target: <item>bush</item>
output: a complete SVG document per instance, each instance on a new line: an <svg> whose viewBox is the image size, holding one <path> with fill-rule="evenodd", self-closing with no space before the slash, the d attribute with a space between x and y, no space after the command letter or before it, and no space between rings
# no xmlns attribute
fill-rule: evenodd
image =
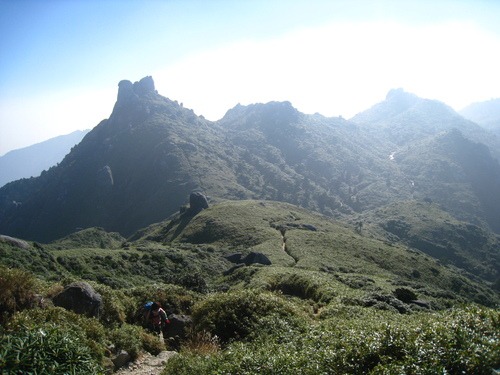
<svg viewBox="0 0 500 375"><path fill-rule="evenodd" d="M91 348L93 357L101 361L106 349L106 335L104 327L98 320L74 313L59 307L50 307L52 308L26 310L16 314L12 318L8 323L7 327L9 331L16 332L27 329L32 330L36 330L47 325L56 325L62 330L79 335L80 340L84 341L86 346Z"/></svg>
<svg viewBox="0 0 500 375"><path fill-rule="evenodd" d="M182 350L201 355L208 355L217 353L220 349L220 345L219 340L217 336L212 336L208 331L204 331L197 332L193 331L188 333L188 339L184 341L182 346Z"/></svg>
<svg viewBox="0 0 500 375"><path fill-rule="evenodd" d="M162 285L152 285L133 289L128 293L134 298L136 305L136 310L141 308L147 301L155 301L159 302L168 314L190 314L192 307L199 298L195 292L189 291L180 286L169 284L164 284ZM137 322L138 316L136 316L131 322Z"/></svg>
<svg viewBox="0 0 500 375"><path fill-rule="evenodd" d="M250 335L254 337L264 333L271 332L278 327L274 325L279 324L284 330L286 326L295 327L302 326L301 315L291 303L273 293L246 290L242 291L223 293L215 293L196 305L193 310L193 320L194 330L198 332L206 331L220 339L222 343L227 343L232 340L245 338Z"/></svg>
<svg viewBox="0 0 500 375"><path fill-rule="evenodd" d="M99 319L106 325L121 324L125 323L134 314L135 306L136 305L133 298L127 295L123 291L111 289L111 287L100 284L95 284L94 287L96 291L102 296L103 304L103 308Z"/></svg>
<svg viewBox="0 0 500 375"><path fill-rule="evenodd" d="M17 311L31 307L35 304L35 291L36 282L34 276L30 273L16 269L11 269L1 266L0 267L0 324L3 324L8 318Z"/></svg>
<svg viewBox="0 0 500 375"><path fill-rule="evenodd" d="M154 355L157 355L164 350L165 350L165 345L163 341L159 339L157 335L154 335L143 331L140 335L141 345L142 343L142 348L146 351Z"/></svg>
<svg viewBox="0 0 500 375"><path fill-rule="evenodd" d="M417 300L418 298L417 294L414 291L407 288L398 288L394 290L393 295L398 299L405 303L409 303L414 300Z"/></svg>
<svg viewBox="0 0 500 375"><path fill-rule="evenodd" d="M140 327L127 324L125 324L120 327L112 330L109 335L109 339L114 345L117 352L124 350L131 356L132 360L135 360L138 356L142 348L142 343L141 336L144 330Z"/></svg>
<svg viewBox="0 0 500 375"><path fill-rule="evenodd" d="M304 299L309 299L318 302L329 302L334 297L333 293L325 290L324 289L321 284L313 280L309 277L297 274L284 274L275 277L270 283L269 288L274 291L280 291L284 294Z"/></svg>
<svg viewBox="0 0 500 375"><path fill-rule="evenodd" d="M91 350L75 332L61 329L53 324L47 324L34 329L30 329L26 327L17 331L0 334L0 373L26 374L30 373L39 374L80 374L85 375L103 373Z"/></svg>

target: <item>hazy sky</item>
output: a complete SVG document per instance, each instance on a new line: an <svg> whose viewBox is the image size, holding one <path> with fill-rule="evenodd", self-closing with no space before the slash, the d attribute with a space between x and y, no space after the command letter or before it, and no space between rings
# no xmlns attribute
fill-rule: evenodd
<svg viewBox="0 0 500 375"><path fill-rule="evenodd" d="M401 87L422 97L441 100L458 110L473 102L500 97L500 1L460 0L377 1L253 0L100 1L86 0L0 0L0 154L79 129L91 129L111 114L120 79L135 81L151 74L160 94L182 103L210 120L217 120L236 104L289 100L299 111L348 118L384 99L389 89Z"/></svg>

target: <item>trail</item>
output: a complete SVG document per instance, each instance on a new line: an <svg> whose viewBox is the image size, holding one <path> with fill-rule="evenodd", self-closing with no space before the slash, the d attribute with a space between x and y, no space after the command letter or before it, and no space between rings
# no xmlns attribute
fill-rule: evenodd
<svg viewBox="0 0 500 375"><path fill-rule="evenodd" d="M172 357L178 353L174 351L164 351L156 356L146 353L142 355L134 362L129 363L127 367L121 369L113 374L120 375L160 375L163 370L165 366L167 361Z"/></svg>
<svg viewBox="0 0 500 375"><path fill-rule="evenodd" d="M285 233L286 235L286 229L282 227L280 228L275 228L281 233L282 241L282 251L283 251L290 257L294 260L294 263L292 267L293 267L298 263L299 259L292 255L287 246L286 242L286 238Z"/></svg>

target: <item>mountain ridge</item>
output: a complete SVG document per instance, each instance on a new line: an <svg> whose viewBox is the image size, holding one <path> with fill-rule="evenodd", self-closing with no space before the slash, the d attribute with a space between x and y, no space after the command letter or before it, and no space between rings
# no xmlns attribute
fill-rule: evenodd
<svg viewBox="0 0 500 375"><path fill-rule="evenodd" d="M0 231L8 235L45 242L62 237L78 229L97 226L127 236L141 228L165 218L176 212L192 191L201 191L211 199L265 199L289 202L337 218L352 216L400 200L428 198L440 202L443 198L431 189L421 190L413 181L415 158L402 158L404 147L411 145L408 141L398 144L398 137L388 140L382 132L395 128L413 132L414 144L440 136L442 131L452 131L454 125L477 130L477 125L464 119L442 103L419 98L402 90L390 91L385 101L364 112L364 119L380 112L377 108L398 104L386 119L363 124L347 120L300 113L287 101L234 106L220 121L209 121L174 101L157 94L152 77L146 77L137 82L120 81L116 103L109 118L98 124L59 164L32 181L17 181L0 190ZM474 197L472 208L462 207L455 214L495 229L494 220L500 209L499 202ZM499 188L495 178L486 178L485 193ZM493 176L498 174L496 163L487 162ZM455 161L448 161L451 174L457 167ZM456 149L461 146L459 136L450 147ZM429 125L423 131L411 123ZM484 212L483 204L490 204L488 216ZM466 193L475 197L477 190L470 189ZM383 122L385 127L376 127Z"/></svg>
<svg viewBox="0 0 500 375"><path fill-rule="evenodd" d="M90 130L78 130L69 134L58 136L45 141L22 148L10 151L0 157L0 187L10 182L23 178L27 178L39 176L42 171L50 168L60 162L73 146L79 143Z"/></svg>

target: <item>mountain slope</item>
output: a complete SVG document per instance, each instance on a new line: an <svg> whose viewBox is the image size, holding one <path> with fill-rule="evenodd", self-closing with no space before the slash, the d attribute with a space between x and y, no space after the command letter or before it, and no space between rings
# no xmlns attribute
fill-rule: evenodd
<svg viewBox="0 0 500 375"><path fill-rule="evenodd" d="M320 115L306 115L299 112L287 102L282 103L273 102L265 104L257 104L249 106L238 106L228 112L220 123L229 142L240 151L240 161L236 171L241 184L258 193L257 197L286 201L333 216L362 210L387 203L394 198L408 197L410 192L405 180L395 168L386 160L385 145L382 141L370 137L357 126L340 118L327 118ZM393 177L395 189L389 194L385 188L386 180Z"/></svg>
<svg viewBox="0 0 500 375"><path fill-rule="evenodd" d="M39 176L42 171L46 170L55 165L63 159L65 155L69 153L71 148L80 142L89 131L90 130L76 131L66 135L59 136L31 146L11 151L0 157L0 187L9 182L20 179Z"/></svg>
<svg viewBox="0 0 500 375"><path fill-rule="evenodd" d="M500 140L490 132L473 122L464 118L450 107L438 101L420 98L413 94L405 92L402 88L389 91L384 101L375 105L369 109L354 116L351 120L366 127L372 134L383 137L394 143L394 152L397 148L439 133L453 129L458 129L468 138L476 142L483 143L489 147L494 157L500 160Z"/></svg>
<svg viewBox="0 0 500 375"><path fill-rule="evenodd" d="M500 137L500 98L492 99L488 101L473 103L459 111L460 114L466 118L471 120L477 123L485 128L490 130Z"/></svg>
<svg viewBox="0 0 500 375"><path fill-rule="evenodd" d="M401 243L421 251L437 259L444 264L452 265L468 273L469 277L478 277L493 282L500 280L500 237L470 223L459 221L443 210L436 203L426 202L407 201L399 202L366 213L357 219L363 221L362 232L366 235L371 235L393 243Z"/></svg>
<svg viewBox="0 0 500 375"><path fill-rule="evenodd" d="M272 103L234 108L218 123L210 122L178 104L157 94L151 76L133 84L128 81L120 82L117 102L109 119L102 122L56 167L51 169L34 181L20 181L0 190L0 230L5 234L47 242L82 228L97 226L129 235L139 228L160 220L176 212L193 190L200 190L210 197L235 199L252 198L285 200L332 215L345 214L375 205L387 203L392 197L377 186L382 182L377 175L397 175L391 165L384 163L381 152L376 153L377 146L368 151L366 143L377 144L361 134L357 128L345 121L301 114L288 103ZM406 198L409 190L401 187L397 193Z"/></svg>
<svg viewBox="0 0 500 375"><path fill-rule="evenodd" d="M414 143L395 155L394 161L412 181L414 197L421 200L428 199L438 203L447 211L457 218L480 225L486 222L495 232L500 233L500 223L498 219L500 215L500 165L498 161L493 159L487 147L482 144L473 142L466 138L457 130L453 130L422 141Z"/></svg>
<svg viewBox="0 0 500 375"><path fill-rule="evenodd" d="M60 163L37 178L13 182L0 189L0 233L27 239L48 242L83 228L100 227L127 237L141 228L170 216L184 204L192 191L202 191L213 203L223 199L261 199L285 201L337 218L347 217L397 201L430 199L440 203L456 217L500 231L495 219L500 211L498 200L498 167L485 147L456 136L445 142L442 133L458 125L465 132L475 132L479 126L464 119L439 102L429 101L395 91L387 100L361 115L368 123L359 124L341 119L300 113L288 101L234 107L218 122L211 122L156 92L152 78L147 77L137 82L123 81L119 83L118 98L110 118L101 122ZM432 170L439 164L446 165L446 172L461 177L452 183Z"/></svg>
<svg viewBox="0 0 500 375"><path fill-rule="evenodd" d="M6 213L0 220L0 225L3 231L22 237L46 241L68 234L79 228L101 226L109 230L129 234L140 227L162 219L177 210L191 190L198 188L200 175L196 164L198 160L213 160L209 168L224 169L223 161L215 156L219 147L218 138L214 136L211 123L197 116L191 111L157 94L152 79L148 77L134 84L128 81L120 82L117 102L109 119L101 122L87 136L58 166L49 170L33 183L26 193L22 193L25 182L14 183L7 191ZM22 202L13 206L12 201Z"/></svg>
<svg viewBox="0 0 500 375"><path fill-rule="evenodd" d="M419 290L429 298L446 295L445 291L453 291L464 298L485 302L495 300L494 294L480 279L470 275L466 276L426 255L423 250L415 250L358 234L349 226L290 204L270 201L252 201L243 200L221 202L187 219L182 215L147 228L131 244L143 247L154 247L157 242L177 248L195 247L200 250L193 252L201 258L196 267L207 276L213 268L214 261L205 261L218 257L229 259L239 252L244 257L252 253L261 253L270 260L271 265L258 268L251 267L235 268L224 273L226 277L222 281L217 273L211 275L212 282L233 284L251 270L251 276L247 275L246 283L255 284L270 282L280 275L294 273L318 278L326 283L337 282L365 292L380 290L400 286L411 286ZM484 265L496 254L495 262L498 267L498 240L485 250L486 257L482 259L484 270L492 270L496 264ZM489 280L499 275L488 274ZM227 262L225 267L230 268L232 263ZM457 232L460 236L466 232ZM190 265L197 264L191 260Z"/></svg>

